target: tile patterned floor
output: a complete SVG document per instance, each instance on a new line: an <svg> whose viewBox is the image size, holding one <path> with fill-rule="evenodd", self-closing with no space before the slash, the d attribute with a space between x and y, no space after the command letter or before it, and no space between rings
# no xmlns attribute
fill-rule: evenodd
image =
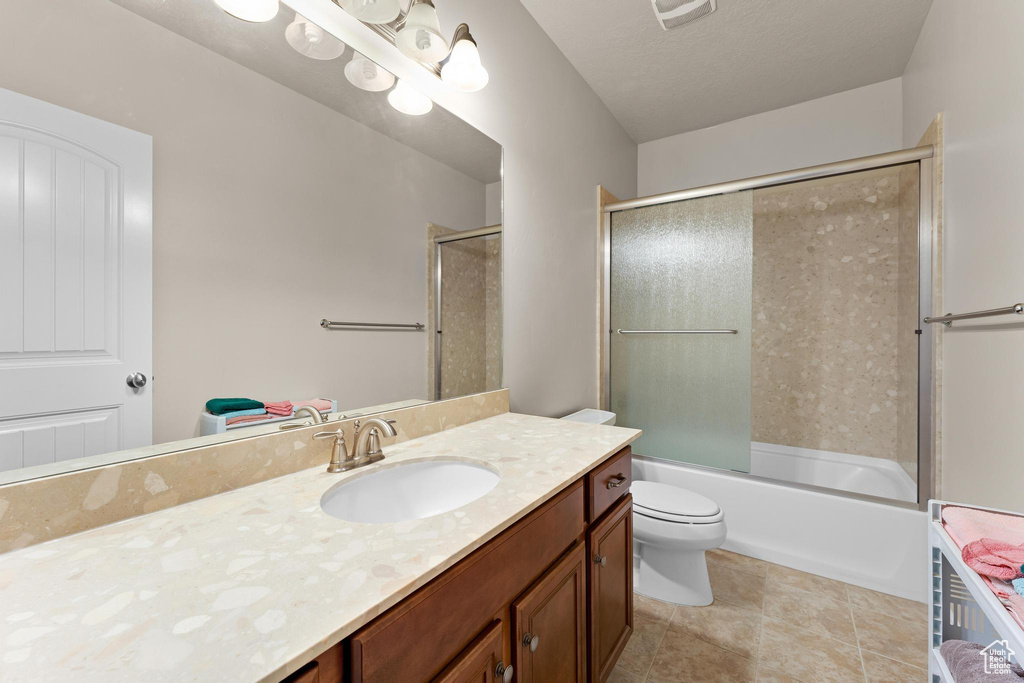
<svg viewBox="0 0 1024 683"><path fill-rule="evenodd" d="M927 608L924 604L883 594L733 553L713 551L706 556L715 600L709 607L679 607L636 594L634 604L634 632L611 678L611 683L799 682L920 683L927 681Z"/></svg>

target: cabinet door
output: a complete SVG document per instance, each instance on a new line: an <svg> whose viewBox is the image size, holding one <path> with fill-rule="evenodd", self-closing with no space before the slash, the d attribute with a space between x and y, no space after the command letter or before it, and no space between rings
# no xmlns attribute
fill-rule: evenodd
<svg viewBox="0 0 1024 683"><path fill-rule="evenodd" d="M582 542L568 552L512 604L514 627L513 649L517 683L583 683L586 675L585 641L586 635L586 550Z"/></svg>
<svg viewBox="0 0 1024 683"><path fill-rule="evenodd" d="M632 498L628 495L588 531L587 546L589 553L588 572L590 621L589 644L591 679L602 682L607 679L632 632L633 624Z"/></svg>
<svg viewBox="0 0 1024 683"><path fill-rule="evenodd" d="M505 663L501 662L503 649L502 644L502 622L496 619L431 682L434 683L496 683L496 671L499 667L503 668Z"/></svg>

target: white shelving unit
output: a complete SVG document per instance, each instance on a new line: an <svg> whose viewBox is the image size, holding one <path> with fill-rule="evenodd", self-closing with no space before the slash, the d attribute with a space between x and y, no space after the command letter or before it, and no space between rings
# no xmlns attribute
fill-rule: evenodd
<svg viewBox="0 0 1024 683"><path fill-rule="evenodd" d="M931 571L931 602L929 676L932 682L955 683L938 647L946 640L955 639L971 641L987 645L996 640L1005 639L1018 658L1024 656L1024 633L980 576L963 562L960 549L943 528L941 513L944 506L952 506L976 509L1020 517L1017 513L932 499L929 503L930 520L929 536Z"/></svg>
<svg viewBox="0 0 1024 683"><path fill-rule="evenodd" d="M226 419L222 416L214 415L205 411L201 413L200 424L200 435L204 436L212 434L218 434L234 430L294 420L294 415L290 416L273 417L269 419L251 422L236 423L231 425L226 425ZM337 413L337 400L331 400L331 408L329 412L333 413Z"/></svg>

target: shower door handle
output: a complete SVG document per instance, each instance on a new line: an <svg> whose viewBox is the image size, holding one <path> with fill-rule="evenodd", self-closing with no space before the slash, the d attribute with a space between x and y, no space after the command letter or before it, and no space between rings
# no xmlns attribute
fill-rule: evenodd
<svg viewBox="0 0 1024 683"><path fill-rule="evenodd" d="M738 334L738 330L734 329L693 329L671 330L633 330L615 329L616 334Z"/></svg>

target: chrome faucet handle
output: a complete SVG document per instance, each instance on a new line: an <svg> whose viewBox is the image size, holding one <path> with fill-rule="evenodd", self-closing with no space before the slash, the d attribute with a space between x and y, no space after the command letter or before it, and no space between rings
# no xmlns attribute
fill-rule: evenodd
<svg viewBox="0 0 1024 683"><path fill-rule="evenodd" d="M318 432L313 434L312 438L316 440L330 439L334 439L331 460L328 466L327 471L331 473L335 473L344 471L349 468L345 467L343 460L347 462L351 459L348 452L343 430L340 428L335 431Z"/></svg>

